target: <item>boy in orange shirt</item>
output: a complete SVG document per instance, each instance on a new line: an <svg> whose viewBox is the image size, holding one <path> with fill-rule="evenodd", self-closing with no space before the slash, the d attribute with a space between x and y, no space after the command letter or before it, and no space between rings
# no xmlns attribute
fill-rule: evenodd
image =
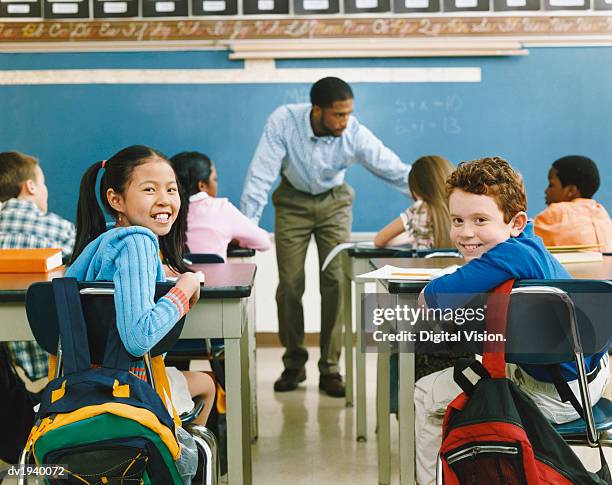
<svg viewBox="0 0 612 485"><path fill-rule="evenodd" d="M548 207L535 218L534 223L535 233L542 238L546 246L557 246L599 244L602 252L612 252L612 222L605 208L591 198L600 186L600 179L597 167L591 159L582 156L572 155L558 159L553 163L548 175L549 184L545 192L546 202Z"/></svg>

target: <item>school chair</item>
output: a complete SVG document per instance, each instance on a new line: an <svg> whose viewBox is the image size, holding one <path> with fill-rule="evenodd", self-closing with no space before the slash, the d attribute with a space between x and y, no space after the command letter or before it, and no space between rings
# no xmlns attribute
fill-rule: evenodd
<svg viewBox="0 0 612 485"><path fill-rule="evenodd" d="M185 255L185 259L189 261L191 265L192 264L206 264L223 263L225 262L222 256L212 253L189 253Z"/></svg>
<svg viewBox="0 0 612 485"><path fill-rule="evenodd" d="M547 366L556 381L563 378L554 370L559 363L572 362L576 364L580 394L580 400L565 386L558 384L562 398L570 402L583 417L565 424L553 424L554 428L568 444L593 447L612 446L612 437L609 433L612 428L612 402L602 396L593 407L588 385L601 367L587 375L584 354L590 355L608 350L612 341L612 326L610 326L609 309L612 302L612 282L596 280L523 280L516 282L510 296L506 332L506 363ZM437 485L443 485L441 458L437 458Z"/></svg>
<svg viewBox="0 0 612 485"><path fill-rule="evenodd" d="M427 258L425 259L440 257L462 257L456 248L434 248L430 249L418 249L413 252L413 257L418 258Z"/></svg>
<svg viewBox="0 0 612 485"><path fill-rule="evenodd" d="M141 358L136 358L128 354L120 340L116 325L116 315L114 301L114 284L106 282L78 282L69 278L59 278L49 282L34 283L28 290L26 296L26 313L31 330L36 340L46 351L55 356L54 377L67 376L61 388L53 392L51 402L69 394L70 373L100 366L115 369L129 368L131 361L144 360L147 381L152 387L155 396L161 381L156 376L155 358L166 352L179 338L186 317L182 318L157 345ZM203 426L190 424L203 409L203 402L196 402L193 410L180 417L184 428L193 436L198 448L199 476L205 485L218 485L218 451L215 436ZM123 399L137 396L141 390L135 387L115 396L115 389L122 387L116 379L113 388L113 396ZM168 292L173 283L157 283L155 293L156 301ZM100 443L99 450L95 452L97 444L93 442L84 446L85 453L108 451L108 444ZM158 419L173 420L168 414L163 400L152 399L155 406L161 405L163 413L157 413ZM152 462L161 454L151 450L154 446L147 444L148 460ZM73 400L66 404L66 412L74 412L75 403L81 402L76 395ZM30 453L25 448L20 457L20 464L28 463ZM147 436L147 443L153 443L159 438ZM64 438L59 436L70 444L69 435ZM114 457L106 457L112 465ZM122 455L114 450L118 457ZM137 436L133 441L138 442Z"/></svg>
<svg viewBox="0 0 612 485"><path fill-rule="evenodd" d="M577 411L582 410L583 418L554 427L568 444L598 447L600 443L604 446L612 446L612 438L607 432L612 429L612 401L603 397L592 407L588 385L599 371L599 367L588 376L583 356L608 350L612 342L612 327L610 323L609 309L612 302L612 282L595 280L524 280L517 283L512 291L508 319L509 330L506 357L507 362L518 364L554 365L564 362L575 362L578 373L578 381L580 389L580 402L571 393L562 391L562 397L570 401ZM545 353L537 352L545 342ZM525 322L537 322L537 324L525 324Z"/></svg>

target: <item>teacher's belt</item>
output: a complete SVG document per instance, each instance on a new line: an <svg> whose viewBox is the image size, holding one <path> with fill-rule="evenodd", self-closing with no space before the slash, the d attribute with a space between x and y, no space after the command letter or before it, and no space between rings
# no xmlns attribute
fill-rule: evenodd
<svg viewBox="0 0 612 485"><path fill-rule="evenodd" d="M293 190L301 194L312 197L324 197L329 194L333 192L334 189L341 187L344 183L331 188L325 191L321 192L317 194L311 194L313 193L303 191L296 188L291 183L284 175L281 175L281 182L289 186Z"/></svg>

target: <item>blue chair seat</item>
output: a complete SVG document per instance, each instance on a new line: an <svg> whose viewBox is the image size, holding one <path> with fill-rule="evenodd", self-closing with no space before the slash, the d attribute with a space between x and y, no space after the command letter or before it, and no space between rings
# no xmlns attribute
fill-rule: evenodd
<svg viewBox="0 0 612 485"><path fill-rule="evenodd" d="M593 408L593 414L597 431L604 431L612 429L612 401L604 398L601 398ZM585 421L582 419L577 419L577 420L559 425L554 425L556 431L563 436L584 434L586 429Z"/></svg>

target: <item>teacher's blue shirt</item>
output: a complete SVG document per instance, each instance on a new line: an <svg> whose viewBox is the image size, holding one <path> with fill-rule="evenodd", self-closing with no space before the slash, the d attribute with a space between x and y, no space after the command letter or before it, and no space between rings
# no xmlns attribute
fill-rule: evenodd
<svg viewBox="0 0 612 485"><path fill-rule="evenodd" d="M346 129L339 137L327 136L315 137L310 120L311 104L285 104L276 109L269 117L249 168L241 200L241 211L251 219L258 223L268 198L268 191L281 173L291 184L297 190L315 195L325 192L343 183L346 169L354 163L359 163L375 175L391 184L400 191L408 194L407 180L410 166L402 163L399 157L382 143L373 133L351 116Z"/></svg>

